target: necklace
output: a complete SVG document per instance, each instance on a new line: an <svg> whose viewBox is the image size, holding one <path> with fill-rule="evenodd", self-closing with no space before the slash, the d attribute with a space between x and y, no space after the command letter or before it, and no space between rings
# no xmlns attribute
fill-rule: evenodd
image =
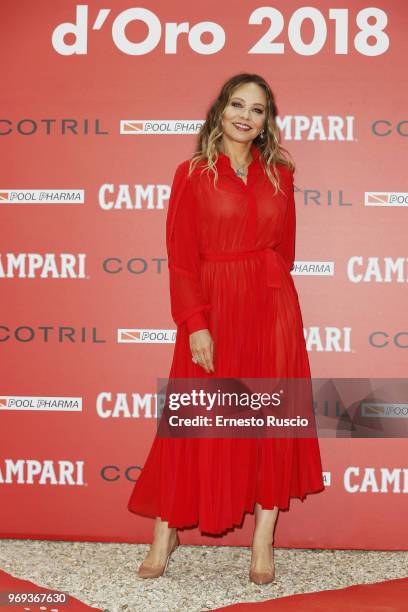
<svg viewBox="0 0 408 612"><path fill-rule="evenodd" d="M235 169L235 171L236 175L241 178L244 177L246 177L247 173L246 168L248 167L245 165Z"/></svg>
<svg viewBox="0 0 408 612"><path fill-rule="evenodd" d="M240 178L246 178L247 174L247 170L248 166L252 163L252 158L251 161L245 164L240 166L237 168L233 168L230 158L230 163L236 175ZM226 155L223 151L222 154Z"/></svg>
<svg viewBox="0 0 408 612"><path fill-rule="evenodd" d="M243 165L238 167L239 168L234 169L235 173L238 177L242 178L247 176L248 168L248 167L252 162L252 160L246 164Z"/></svg>

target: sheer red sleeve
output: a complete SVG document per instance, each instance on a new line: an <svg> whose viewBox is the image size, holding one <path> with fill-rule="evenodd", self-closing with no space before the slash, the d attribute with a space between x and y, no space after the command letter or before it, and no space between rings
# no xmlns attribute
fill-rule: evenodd
<svg viewBox="0 0 408 612"><path fill-rule="evenodd" d="M199 244L197 220L197 204L190 179L188 177L188 160L178 166L172 184L166 223L166 237L168 262L171 312L174 322L178 325L186 324L189 334L201 329L208 329L207 312L212 306L204 300L202 291L200 275L200 265Z"/></svg>
<svg viewBox="0 0 408 612"><path fill-rule="evenodd" d="M289 271L293 270L295 255L296 217L295 201L294 196L294 174L292 170L288 170L289 174L287 191L287 204L281 242L276 248L276 249L282 256L286 262Z"/></svg>

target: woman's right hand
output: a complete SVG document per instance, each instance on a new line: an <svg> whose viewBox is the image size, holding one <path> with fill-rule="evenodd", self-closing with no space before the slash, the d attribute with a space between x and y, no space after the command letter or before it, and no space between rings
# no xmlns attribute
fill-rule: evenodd
<svg viewBox="0 0 408 612"><path fill-rule="evenodd" d="M202 329L189 334L189 340L192 356L196 361L198 365L204 368L207 373L214 372L214 342L208 329Z"/></svg>

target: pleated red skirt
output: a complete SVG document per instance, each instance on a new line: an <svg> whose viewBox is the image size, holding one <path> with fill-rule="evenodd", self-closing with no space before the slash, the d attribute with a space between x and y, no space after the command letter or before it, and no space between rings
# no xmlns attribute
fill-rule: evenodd
<svg viewBox="0 0 408 612"><path fill-rule="evenodd" d="M160 517L172 527L198 527L202 533L219 534L241 524L246 512L253 513L256 501L265 509L288 509L291 498L305 499L306 495L324 490L318 438L161 438L156 435L142 471L134 487L128 503L128 511L151 517ZM214 373L210 375L221 378L311 377L303 330L303 323L296 288L282 258L278 255L277 259L281 274L281 286L278 290L268 286L265 260L261 253L230 261L204 260L202 266L202 282L204 294L212 306L209 316L209 328L215 344ZM192 362L188 333L185 324L178 328L169 378L196 378L209 376L202 368Z"/></svg>

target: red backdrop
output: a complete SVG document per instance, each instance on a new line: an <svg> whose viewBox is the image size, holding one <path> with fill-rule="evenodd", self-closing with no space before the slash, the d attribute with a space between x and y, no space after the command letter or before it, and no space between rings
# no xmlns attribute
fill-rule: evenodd
<svg viewBox="0 0 408 612"><path fill-rule="evenodd" d="M408 20L406 2L315 2L312 9L298 1L276 2L267 7L250 0L242 3L145 1L141 6L122 1L83 4L2 0L0 21L3 64L0 128L1 163L0 212L2 231L0 266L1 304L0 470L1 536L148 542L154 521L128 513L126 505L155 433L156 380L168 376L176 329L170 315L165 240L165 222L170 184L176 165L193 153L197 130L224 80L243 70L258 73L270 83L278 102L282 141L297 165L296 180L297 234L295 281L301 304L313 377L405 377L407 370L407 261L406 236L408 199L404 156L408 139L407 90L404 74ZM408 489L407 443L402 439L325 439L320 442L327 487L324 493L291 503L290 512L280 513L275 546L392 549L407 548L406 508ZM243 526L222 539L201 536L195 529L184 532L185 543L249 544L254 516L248 515ZM174 24L184 24L176 37Z"/></svg>

